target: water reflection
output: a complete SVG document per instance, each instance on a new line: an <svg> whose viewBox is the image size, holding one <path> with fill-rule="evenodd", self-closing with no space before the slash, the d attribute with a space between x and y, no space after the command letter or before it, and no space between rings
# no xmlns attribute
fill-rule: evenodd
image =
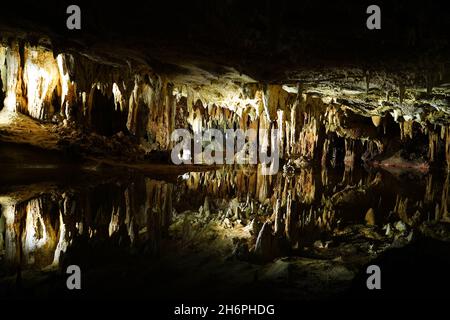
<svg viewBox="0 0 450 320"><path fill-rule="evenodd" d="M224 168L216 171L187 173L174 182L169 182L141 177L122 183L115 182L95 185L85 189L52 191L40 190L39 195L28 199L18 199L10 194L1 197L0 248L4 268L14 270L18 265L22 268L40 268L57 267L70 248L78 243L107 242L110 247L133 248L143 248L148 253L159 253L161 240L170 237L169 230L174 218L183 213L196 212L221 222L251 226L253 236L248 250L272 257L278 254L285 254L296 248L312 245L317 239L324 239L337 229L354 224L375 224L381 227L393 221L400 220L410 227L415 227L426 221L449 221L449 176L440 174L417 175L409 173L369 172L363 170L321 170L314 168L306 168L293 175L263 176L252 168L233 170Z"/></svg>
<svg viewBox="0 0 450 320"><path fill-rule="evenodd" d="M204 217L232 226L238 224L250 228L252 236L247 250L270 258L276 255L292 253L296 248L311 246L318 239L326 240L328 235L345 226L357 224L367 224L382 227L399 219L412 228L426 221L449 221L449 175L435 174L420 175L385 171L367 171L363 169L322 170L311 167L290 175L280 174L273 176L266 176L251 168L235 170L227 168L206 172L191 172L179 177L174 183L145 177L135 177L131 181L102 183L81 189L66 187L60 190L41 191L30 198L21 198L13 192L0 196L1 209L0 228L0 251L2 259L2 269L14 273L18 265L23 269L56 267L68 258L71 246L104 243L111 247L140 248L150 254L160 254L162 240L171 240L170 227L175 219L182 214L200 213ZM21 187L20 194L29 196Z"/></svg>
<svg viewBox="0 0 450 320"><path fill-rule="evenodd" d="M169 226L172 212L172 193L173 185L165 182L142 178L128 184L103 184L92 187L85 190L57 192L46 194L21 202L16 203L3 196L2 209L2 228L1 232L4 242L1 250L8 265L20 265L24 267L34 266L40 268L53 265L57 267L61 256L73 244L84 239L91 241L108 239L111 243L126 243L130 246L145 242L156 242Z"/></svg>

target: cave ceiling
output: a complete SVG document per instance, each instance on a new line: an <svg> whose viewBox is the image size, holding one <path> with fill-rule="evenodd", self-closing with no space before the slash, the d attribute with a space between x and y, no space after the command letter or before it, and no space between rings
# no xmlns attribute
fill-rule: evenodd
<svg viewBox="0 0 450 320"><path fill-rule="evenodd" d="M248 85L263 87L276 84L291 93L312 93L334 102L344 104L356 112L368 116L401 110L402 114L419 120L432 112L439 115L437 121L448 121L450 111L448 105L450 94L450 50L448 33L450 29L448 15L434 13L445 12L445 2L439 2L403 5L383 2L382 30L372 31L365 27L365 9L368 5L363 2L348 7L341 0L325 4L314 1L291 2L287 1L220 1L159 2L141 6L139 2L91 4L81 2L83 27L80 31L70 31L64 28L66 2L42 3L9 4L1 11L0 30L4 42L13 37L32 44L52 49L55 55L60 52L75 52L93 61L123 69L148 70L165 76L176 86L191 85L207 100L221 101L231 94L245 97Z"/></svg>

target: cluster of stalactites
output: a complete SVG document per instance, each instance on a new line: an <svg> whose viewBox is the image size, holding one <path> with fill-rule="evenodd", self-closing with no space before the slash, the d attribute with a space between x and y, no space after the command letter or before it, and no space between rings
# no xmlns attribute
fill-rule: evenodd
<svg viewBox="0 0 450 320"><path fill-rule="evenodd" d="M429 143L428 150L429 151L428 156L431 162L434 162L439 154L440 150L440 145L444 145L443 149L445 160L446 160L448 169L450 169L450 125L442 125L437 127L432 129L434 130L426 129L423 131L428 135L428 139Z"/></svg>
<svg viewBox="0 0 450 320"><path fill-rule="evenodd" d="M77 53L59 53L56 57L51 49L41 46L34 46L14 41L7 44L0 44L0 68L2 89L5 97L3 103L5 111L14 112L21 112L39 120L54 120L55 116L61 121L65 119L77 125L90 126L95 130L95 123L92 116L93 110L105 106L97 106L96 99L99 95L104 97L103 101L108 101L107 108L111 108L114 112L127 114L124 126L133 134L147 136L147 130L152 131L150 134L162 148L168 148L170 142L167 130L173 129L174 107L172 88L171 84L165 79L151 72L149 68L134 72L127 66L104 64ZM142 123L141 117L147 122Z"/></svg>
<svg viewBox="0 0 450 320"><path fill-rule="evenodd" d="M320 98L305 94L288 92L279 84L244 86L231 83L224 87L214 85L197 87L186 85L174 88L167 79L149 72L133 73L126 67L103 64L76 53L60 53L55 57L50 49L14 42L8 45L0 45L0 62L2 83L5 94L4 106L7 110L22 112L40 120L49 120L56 115L71 122L91 127L96 125L92 115L97 105L97 96L102 95L111 103L108 107L118 112L126 114L124 126L133 134L156 143L158 149L167 149L171 147L170 134L175 129L176 106L181 97L186 97L187 111L185 124L196 133L208 128L264 129L269 130L278 129L280 152L281 157L301 155L311 159L315 158L321 140L325 130L331 128L337 120L335 114L331 112L326 113L327 107ZM23 48L23 55L19 54Z"/></svg>
<svg viewBox="0 0 450 320"><path fill-rule="evenodd" d="M212 103L202 100L197 92L188 86L180 89L176 89L177 103L184 97L186 110L176 114L187 112L185 124L195 133L200 133L205 129L213 128L220 129L237 129L246 130L250 129L272 131L277 129L280 156L285 158L291 156L303 156L311 159L315 158L320 140L325 130L325 126L328 122L326 115L327 106L320 97L307 94L295 94L285 91L281 85L269 85L265 87L260 86L249 96L242 100L239 108L230 101L223 105ZM330 117L333 122L335 117Z"/></svg>
<svg viewBox="0 0 450 320"><path fill-rule="evenodd" d="M302 92L300 85L294 92L279 84L238 84L229 82L206 85L178 84L174 86L168 79L153 73L149 67L140 67L134 71L130 65L108 64L75 52L54 54L50 48L12 41L0 44L0 70L4 109L10 112L21 112L40 120L54 120L56 115L58 121L95 128L101 122L112 121L97 113L111 112L120 115L113 120L122 122L113 129L126 128L129 132L160 150L169 150L172 145L170 138L172 131L180 126L184 129L189 127L195 134L209 128L232 129L278 130L280 157L288 158L326 159L326 152L334 152L331 147L337 138L345 140L346 159L355 159L356 140L371 148L375 146L381 151L384 147L380 137L386 134L386 117L375 113L362 115L352 108L313 94ZM441 129L429 130L415 118L395 114L394 121L398 122L400 129L400 140L414 139L416 127L429 136L429 160L433 163L438 152L445 151L445 158L450 167L450 159L448 126L441 125ZM184 110L179 108L184 98ZM101 105L106 102L106 109Z"/></svg>

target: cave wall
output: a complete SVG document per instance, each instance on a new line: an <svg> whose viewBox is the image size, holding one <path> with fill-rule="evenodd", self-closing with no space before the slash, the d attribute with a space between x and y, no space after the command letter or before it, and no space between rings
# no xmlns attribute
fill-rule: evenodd
<svg viewBox="0 0 450 320"><path fill-rule="evenodd" d="M378 165L400 165L412 167L425 168L433 163L446 163L450 168L450 133L448 123L435 121L429 114L427 118L416 118L388 108L375 110L318 93L304 91L300 84L294 91L279 84L222 82L203 84L176 81L163 74L157 74L146 63L116 59L103 60L94 55L90 56L76 52L56 52L47 44L32 45L26 41L12 40L2 40L0 47L0 63L3 109L10 112L19 112L41 121L48 121L90 130L108 137L123 130L136 137L145 150L170 150L172 146L170 136L175 128L188 128L193 132L200 132L206 128L227 129L256 129L259 133L256 141L261 145L269 145L268 137L261 134L263 128L270 134L275 128L279 130L280 157L303 161L317 161L323 164L341 164L352 165L362 159ZM412 142L419 141L420 148Z"/></svg>

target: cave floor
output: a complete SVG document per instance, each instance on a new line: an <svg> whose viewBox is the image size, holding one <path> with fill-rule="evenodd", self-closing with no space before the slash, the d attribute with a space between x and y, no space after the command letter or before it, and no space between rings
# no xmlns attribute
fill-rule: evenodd
<svg viewBox="0 0 450 320"><path fill-rule="evenodd" d="M6 142L21 144L25 144L51 150L57 149L57 143L59 139L57 134L51 130L52 125L41 123L25 115L18 113L7 112L5 109L0 112L0 140Z"/></svg>

